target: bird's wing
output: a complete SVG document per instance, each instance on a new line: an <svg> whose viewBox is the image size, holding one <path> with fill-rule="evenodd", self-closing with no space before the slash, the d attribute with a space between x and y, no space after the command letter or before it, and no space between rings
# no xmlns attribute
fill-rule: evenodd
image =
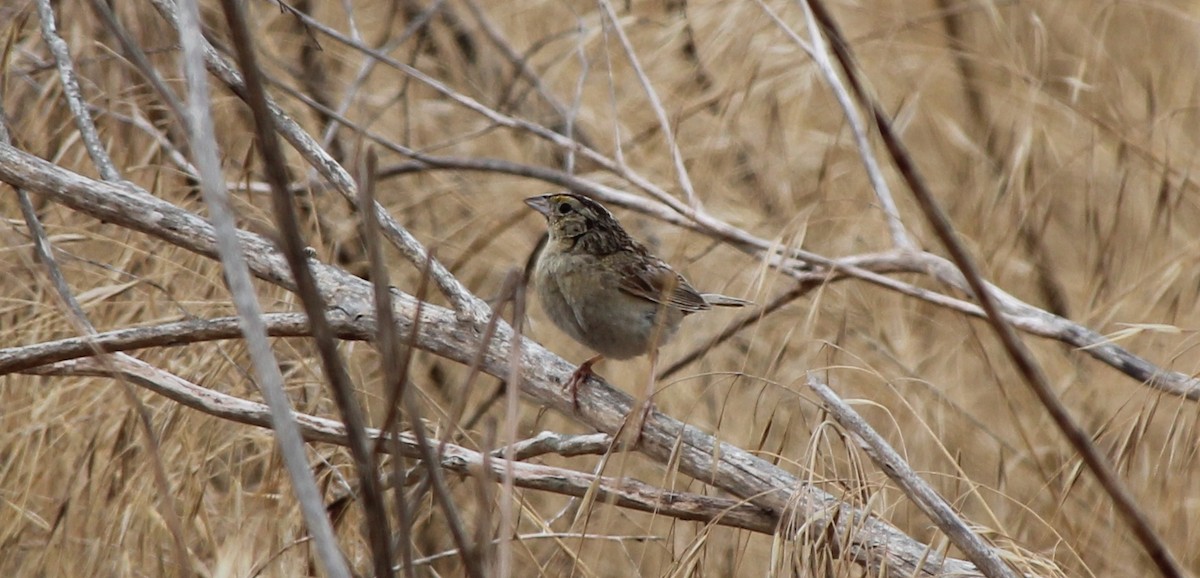
<svg viewBox="0 0 1200 578"><path fill-rule="evenodd" d="M710 305L700 293L695 289L681 276L659 259L632 260L619 268L620 281L619 289L629 294L657 303L674 307L686 313L710 309Z"/></svg>

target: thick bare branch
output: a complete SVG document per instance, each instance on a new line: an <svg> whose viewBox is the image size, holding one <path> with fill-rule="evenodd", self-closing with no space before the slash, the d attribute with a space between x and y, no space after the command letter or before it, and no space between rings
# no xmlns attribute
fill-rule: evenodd
<svg viewBox="0 0 1200 578"><path fill-rule="evenodd" d="M455 444L440 446L436 465L441 469L468 477L484 471L491 480L499 482L510 474L516 486L571 496L582 496L594 487L599 492L598 499L623 507L691 521L699 521L770 534L776 530L776 517L766 510L740 500L664 490L633 479L597 476L568 469L503 459L495 454L488 456ZM123 357L113 366L105 366L93 358L73 360L38 368L30 372L37 375L118 377L126 379L186 406L223 419L254 426L271 428L270 409L265 405L202 387L132 357ZM344 423L297 412L296 417L302 434L309 441L348 446L349 442ZM382 451L390 453L398 449L404 457L421 459L424 454L416 437L408 432L387 436L392 443L376 444ZM365 432L371 440L383 440L380 430L369 428Z"/></svg>
<svg viewBox="0 0 1200 578"><path fill-rule="evenodd" d="M677 463L681 472L745 499L780 516L787 510L807 519L806 529L818 532L833 532L847 547L847 555L870 568L886 567L908 573L934 575L945 572L978 575L972 564L961 560L928 556L928 547L878 518L846 504L821 489L807 485L783 469L656 411L646 421L638 450L663 463ZM90 180L8 147L0 145L0 180L24 187L91 216L143 232L203 255L215 255L215 232L205 220L146 193L127 183L120 186ZM574 412L571 398L560 386L575 368L537 343L526 340L522 344L522 393L606 433L618 432L634 405L630 396L606 384L579 390L579 412ZM446 309L424 303L415 343L422 349L464 364L470 363L482 346L478 326ZM373 328L374 320L370 284L339 269L315 262L311 265L324 298ZM252 272L264 280L292 288L286 264L271 243L258 236L241 231L235 237ZM497 323L494 338L485 346L479 368L502 379L509 376L509 351L514 335L507 323ZM418 306L414 298L398 291L393 294L399 334L409 334Z"/></svg>
<svg viewBox="0 0 1200 578"><path fill-rule="evenodd" d="M267 107L276 125L276 130L286 140L326 179L333 184L336 190L352 204L357 204L357 187L349 173L328 154L313 137L306 132L281 108L272 99L267 98ZM438 262L434 261L432 275L439 288L451 301L460 314L478 324L485 323L488 313L488 307L470 292ZM373 209L385 235L412 264L420 266L428 260L428 253L424 246L392 217L382 206L376 205ZM246 88L242 75L223 59L211 45L201 38L204 62L214 74L239 95L244 96ZM151 0L172 25L178 27L180 16L173 0Z"/></svg>

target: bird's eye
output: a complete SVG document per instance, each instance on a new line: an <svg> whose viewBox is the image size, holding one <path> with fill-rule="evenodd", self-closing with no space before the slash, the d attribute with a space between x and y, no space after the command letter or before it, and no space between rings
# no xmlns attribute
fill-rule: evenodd
<svg viewBox="0 0 1200 578"><path fill-rule="evenodd" d="M564 215L570 213L572 209L569 203L564 203L558 204L557 211L560 215Z"/></svg>

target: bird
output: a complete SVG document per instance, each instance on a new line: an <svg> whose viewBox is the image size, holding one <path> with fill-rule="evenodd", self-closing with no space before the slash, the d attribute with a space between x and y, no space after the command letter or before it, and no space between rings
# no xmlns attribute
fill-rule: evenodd
<svg viewBox="0 0 1200 578"><path fill-rule="evenodd" d="M580 364L563 386L569 391L573 407L578 408L578 388L594 375L592 366L604 358L622 360L653 352L674 336L685 316L717 306L738 307L750 305L750 301L713 293L700 293L684 277L630 236L614 216L601 204L587 197L569 192L560 192L526 198L524 203L545 217L548 229L544 245L533 259L530 276L541 307L559 329L597 354Z"/></svg>

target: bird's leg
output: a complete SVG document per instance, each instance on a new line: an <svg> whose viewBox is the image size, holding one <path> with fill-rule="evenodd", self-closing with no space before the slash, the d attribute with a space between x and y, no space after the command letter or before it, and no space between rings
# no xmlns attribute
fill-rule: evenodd
<svg viewBox="0 0 1200 578"><path fill-rule="evenodd" d="M592 370L592 366L604 357L601 355L597 355L582 363L572 374L564 385L570 395L573 408L577 410L579 408L578 399L578 390L580 386L595 374Z"/></svg>

